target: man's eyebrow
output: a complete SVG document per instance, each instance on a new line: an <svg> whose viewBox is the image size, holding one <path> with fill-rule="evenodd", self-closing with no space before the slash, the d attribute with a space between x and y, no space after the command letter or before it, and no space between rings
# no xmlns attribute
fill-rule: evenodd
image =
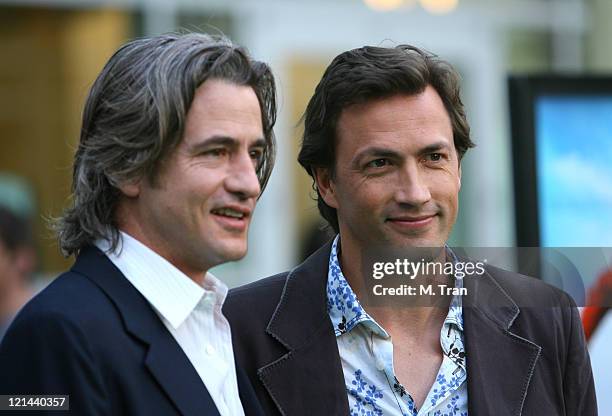
<svg viewBox="0 0 612 416"><path fill-rule="evenodd" d="M265 139L261 138L258 138L249 145L250 148L255 147L266 147L266 143Z"/></svg>
<svg viewBox="0 0 612 416"><path fill-rule="evenodd" d="M441 150L450 150L450 146L448 142L444 141L440 141L426 146L419 150L419 154L427 154L435 152Z"/></svg>
<svg viewBox="0 0 612 416"><path fill-rule="evenodd" d="M215 135L199 141L191 145L189 148L191 152L196 153L207 148L219 145L229 147L234 147L238 145L238 142L235 138L228 136Z"/></svg>
<svg viewBox="0 0 612 416"><path fill-rule="evenodd" d="M235 138L230 136L214 135L196 143L190 146L189 150L193 153L198 153L198 152L214 146L222 146L234 148L239 146L240 144L239 140ZM256 147L265 147L266 144L264 138L258 138L249 144L249 148Z"/></svg>

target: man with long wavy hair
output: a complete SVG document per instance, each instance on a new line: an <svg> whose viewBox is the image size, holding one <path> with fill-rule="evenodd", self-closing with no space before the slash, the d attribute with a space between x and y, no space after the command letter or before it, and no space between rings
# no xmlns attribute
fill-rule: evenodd
<svg viewBox="0 0 612 416"><path fill-rule="evenodd" d="M0 346L0 394L68 394L70 410L79 415L224 415L259 414L260 409L247 378L234 363L230 327L221 310L228 288L207 271L213 266L243 257L247 249L247 232L257 200L270 175L274 160L275 84L268 65L252 60L243 49L225 39L199 34L170 34L128 42L111 57L92 87L85 105L80 142L74 160L72 204L56 224L61 248L66 255L76 255L76 264L21 310Z"/></svg>

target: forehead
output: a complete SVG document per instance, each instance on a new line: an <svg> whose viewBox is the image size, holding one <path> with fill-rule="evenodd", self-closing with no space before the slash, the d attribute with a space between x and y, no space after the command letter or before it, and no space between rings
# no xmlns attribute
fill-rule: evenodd
<svg viewBox="0 0 612 416"><path fill-rule="evenodd" d="M197 88L192 102L187 114L185 129L185 139L204 136L221 135L238 139L243 138L251 139L255 136L259 137L263 136L262 116L258 99L253 89L249 86L239 85L223 80L212 79L205 82Z"/></svg>
<svg viewBox="0 0 612 416"><path fill-rule="evenodd" d="M373 144L387 146L392 146L396 145L417 147L426 146L432 142L447 141L452 145L453 137L451 121L447 111L439 95L433 87L429 86L422 92L414 95L400 94L368 101L350 106L344 109L339 118L337 128L338 150L350 150L357 151L361 147Z"/></svg>

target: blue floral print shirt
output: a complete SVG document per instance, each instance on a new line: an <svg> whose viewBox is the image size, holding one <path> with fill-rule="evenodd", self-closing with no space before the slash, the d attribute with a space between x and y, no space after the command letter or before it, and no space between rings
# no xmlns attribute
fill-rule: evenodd
<svg viewBox="0 0 612 416"><path fill-rule="evenodd" d="M440 339L443 354L443 360L434 383L419 410L409 392L403 387L394 374L393 361L393 344L389 335L362 307L342 273L338 259L338 248L339 236L335 237L330 255L327 288L327 305L330 318L334 327L343 369L351 416L372 416L391 415L414 416L467 416L467 377L463 332L462 297L457 295L452 298L441 332ZM455 279L455 287L462 287L462 279Z"/></svg>

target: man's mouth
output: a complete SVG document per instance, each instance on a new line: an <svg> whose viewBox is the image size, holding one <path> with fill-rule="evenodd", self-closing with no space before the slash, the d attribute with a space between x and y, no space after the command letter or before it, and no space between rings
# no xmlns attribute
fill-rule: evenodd
<svg viewBox="0 0 612 416"><path fill-rule="evenodd" d="M211 210L212 213L216 215L232 218L242 219L245 218L248 214L244 211L240 211L235 209L229 208L217 208L219 209L215 209Z"/></svg>
<svg viewBox="0 0 612 416"><path fill-rule="evenodd" d="M398 216L392 217L388 220L395 221L401 221L416 222L425 220L433 217L437 214L426 214L428 215L412 216Z"/></svg>
<svg viewBox="0 0 612 416"><path fill-rule="evenodd" d="M411 216L406 215L396 216L388 218L387 221L393 225L400 228L410 230L417 230L426 227L431 224L431 223L437 214L429 214L425 215Z"/></svg>
<svg viewBox="0 0 612 416"><path fill-rule="evenodd" d="M226 206L215 208L210 211L217 223L230 232L238 232L242 233L246 231L248 223L248 219L251 214L251 209L247 207L236 205L232 206Z"/></svg>

